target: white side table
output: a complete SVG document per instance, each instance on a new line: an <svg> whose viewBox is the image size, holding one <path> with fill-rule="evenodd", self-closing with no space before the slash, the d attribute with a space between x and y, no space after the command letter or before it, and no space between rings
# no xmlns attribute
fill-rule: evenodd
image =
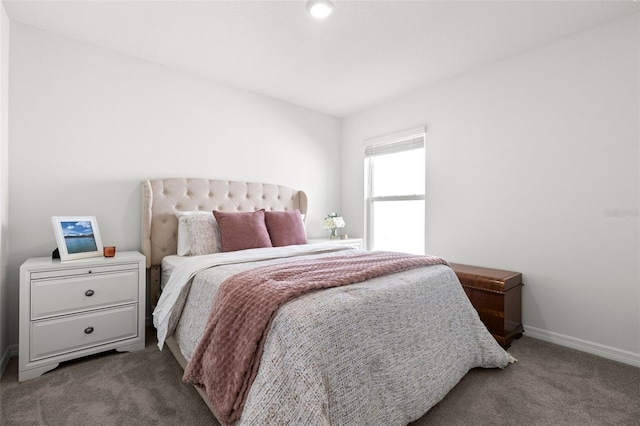
<svg viewBox="0 0 640 426"><path fill-rule="evenodd" d="M343 239L335 238L337 239L321 238L309 238L306 242L310 244L327 243L340 244L349 246L353 247L357 249L363 249L363 239L359 238L347 238Z"/></svg>
<svg viewBox="0 0 640 426"><path fill-rule="evenodd" d="M57 367L60 362L108 350L129 351L143 350L145 346L145 257L138 252L122 252L111 258L101 257L81 259L63 262L46 257L28 259L20 266L19 361L19 381L31 379Z"/></svg>

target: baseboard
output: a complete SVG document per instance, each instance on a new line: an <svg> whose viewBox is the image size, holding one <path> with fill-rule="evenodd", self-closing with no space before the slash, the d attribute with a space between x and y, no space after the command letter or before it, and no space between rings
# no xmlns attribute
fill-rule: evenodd
<svg viewBox="0 0 640 426"><path fill-rule="evenodd" d="M530 337L549 342L574 349L616 361L631 365L636 367L640 367L640 354L611 347L588 341L533 327L524 325L525 335Z"/></svg>
<svg viewBox="0 0 640 426"><path fill-rule="evenodd" d="M18 354L19 350L19 346L16 344L12 345L10 345L0 359L0 377L3 375L11 357L19 355Z"/></svg>

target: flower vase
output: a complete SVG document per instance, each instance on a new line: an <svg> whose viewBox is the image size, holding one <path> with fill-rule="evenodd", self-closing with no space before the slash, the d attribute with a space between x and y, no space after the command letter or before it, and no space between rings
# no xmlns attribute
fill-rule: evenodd
<svg viewBox="0 0 640 426"><path fill-rule="evenodd" d="M337 239L337 228L335 227L331 228L330 229L331 233L329 238L332 239Z"/></svg>

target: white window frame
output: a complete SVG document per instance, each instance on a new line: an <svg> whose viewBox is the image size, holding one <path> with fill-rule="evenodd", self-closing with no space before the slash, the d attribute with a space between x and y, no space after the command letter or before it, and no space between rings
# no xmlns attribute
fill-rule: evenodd
<svg viewBox="0 0 640 426"><path fill-rule="evenodd" d="M384 196L373 196L372 173L373 168L368 159L374 156L388 154L421 148L426 148L426 127L418 127L420 128L411 129L385 136L364 140L365 179L365 246L369 251L374 247L373 224L373 203L379 201L400 201L421 200L426 201L426 182L424 193L420 194ZM426 236L423 249L426 254ZM426 223L426 202L424 214ZM426 157L425 160L424 158L426 168Z"/></svg>

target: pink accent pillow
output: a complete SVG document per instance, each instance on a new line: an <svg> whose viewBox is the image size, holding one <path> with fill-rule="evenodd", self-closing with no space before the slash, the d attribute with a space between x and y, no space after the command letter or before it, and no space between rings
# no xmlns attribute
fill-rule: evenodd
<svg viewBox="0 0 640 426"><path fill-rule="evenodd" d="M214 209L213 213L219 226L222 246L222 251L227 252L253 248L272 247L271 241L265 223L265 211L261 210L253 212L237 212L231 213L216 211Z"/></svg>
<svg viewBox="0 0 640 426"><path fill-rule="evenodd" d="M266 225L273 247L304 244L307 244L306 234L300 211L296 209L291 211L265 211L265 219Z"/></svg>

